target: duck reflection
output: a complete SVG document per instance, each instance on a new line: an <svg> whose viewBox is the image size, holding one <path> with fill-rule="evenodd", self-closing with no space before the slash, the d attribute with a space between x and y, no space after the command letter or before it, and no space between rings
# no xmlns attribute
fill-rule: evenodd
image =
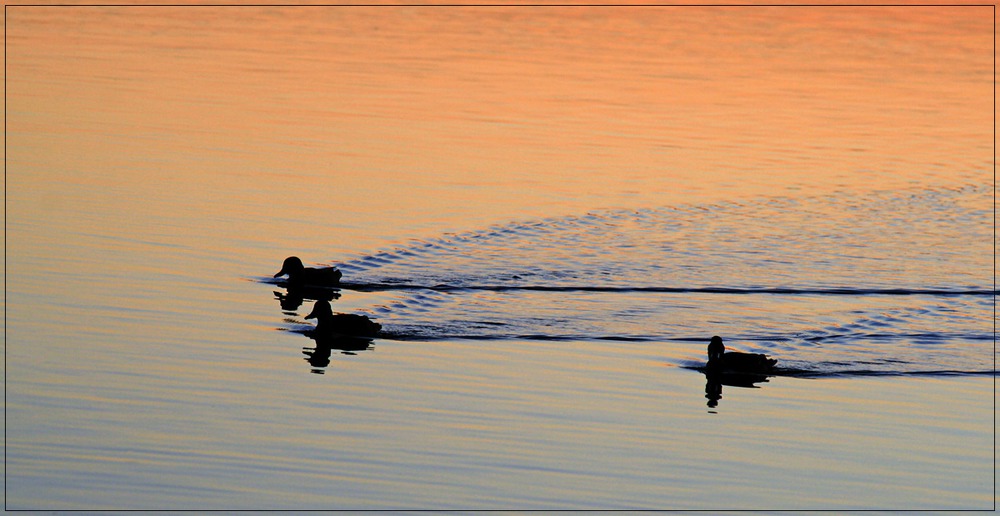
<svg viewBox="0 0 1000 516"><path fill-rule="evenodd" d="M275 297L279 302L282 310L288 314L293 315L301 307L305 300L325 301L329 302L340 298L342 294L337 290L328 288L297 285L289 284L286 288L286 292L273 291Z"/></svg>
<svg viewBox="0 0 1000 516"><path fill-rule="evenodd" d="M734 387L749 388L759 388L756 383L768 383L768 378L765 374L730 372L722 372L708 370L704 371L706 378L705 396L708 400L707 406L710 408L716 408L722 396L723 385Z"/></svg>
<svg viewBox="0 0 1000 516"><path fill-rule="evenodd" d="M330 363L331 356L334 350L346 355L355 355L359 352L373 349L372 346L373 338L313 333L309 335L315 342L315 348L303 348L302 352L305 356L305 360L313 367L312 372L316 374L324 374L324 370Z"/></svg>

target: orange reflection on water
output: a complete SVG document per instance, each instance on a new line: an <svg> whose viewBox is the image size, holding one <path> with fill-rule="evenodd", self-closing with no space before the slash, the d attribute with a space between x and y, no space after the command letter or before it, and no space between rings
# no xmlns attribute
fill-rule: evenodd
<svg viewBox="0 0 1000 516"><path fill-rule="evenodd" d="M161 248L182 249L207 268L223 271L236 259L269 270L277 259L294 252L316 262L447 231L611 207L656 207L759 197L987 183L992 159L992 9L971 7L800 7L350 8L15 7L8 9L8 205L12 228L14 267L39 268L75 259L52 256L52 248L86 249L74 270L103 274L108 258L133 271L137 262L164 272L185 268Z"/></svg>
<svg viewBox="0 0 1000 516"><path fill-rule="evenodd" d="M231 174L269 186L283 179L267 176L281 170L295 180L310 179L324 195L348 181L382 209L402 205L418 212L459 202L483 210L505 219L510 205L538 213L540 203L614 205L761 194L789 188L866 188L981 178L990 160L992 121L992 11L968 7L654 8L147 8L18 8L10 9L10 91L13 138L29 127L58 127L73 158L100 165L137 161L155 175L187 173L196 185L205 174ZM50 159L42 145L15 139L11 157L20 160ZM141 139L138 145L104 145L86 138L94 132Z"/></svg>

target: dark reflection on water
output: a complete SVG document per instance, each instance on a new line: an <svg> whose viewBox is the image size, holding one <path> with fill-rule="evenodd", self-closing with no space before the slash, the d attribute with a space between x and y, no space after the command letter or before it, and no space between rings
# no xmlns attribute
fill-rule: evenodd
<svg viewBox="0 0 1000 516"><path fill-rule="evenodd" d="M291 327L280 327L275 329L303 335L313 341L313 347L301 347L301 353L305 355L304 360L312 366L311 373L324 374L325 369L330 365L332 356L336 352L343 355L353 356L361 352L374 350L374 338L330 333L316 331L314 327L292 318L285 318L285 322L295 326Z"/></svg>
<svg viewBox="0 0 1000 516"><path fill-rule="evenodd" d="M867 370L860 369L849 371L829 371L783 368L778 368L771 374L766 375L762 374L726 372L710 372L701 367L695 368L704 374L706 379L705 392L708 408L713 409L717 408L723 396L723 386L759 389L761 383L768 383L770 377L818 378L846 378L885 377L898 376L913 377L996 376L997 372L993 370L979 371L953 371L949 370L902 372L894 372Z"/></svg>
<svg viewBox="0 0 1000 516"><path fill-rule="evenodd" d="M336 351L346 355L354 355L359 352L373 349L373 339L364 337L337 336L312 332L308 336L315 341L315 348L303 348L302 353L306 355L305 359L313 368L311 372L317 374L324 374L325 368L329 366L332 353Z"/></svg>
<svg viewBox="0 0 1000 516"><path fill-rule="evenodd" d="M714 372L708 372L704 372L706 378L705 397L708 399L707 406L713 409L717 407L723 395L723 385L728 386L746 388L760 388L755 384L768 382L767 375L748 373Z"/></svg>
<svg viewBox="0 0 1000 516"><path fill-rule="evenodd" d="M275 297L279 302L283 311L287 314L292 315L301 307L305 300L320 300L331 301L341 298L341 293L336 289L317 287L288 285L284 293L277 291L273 292Z"/></svg>

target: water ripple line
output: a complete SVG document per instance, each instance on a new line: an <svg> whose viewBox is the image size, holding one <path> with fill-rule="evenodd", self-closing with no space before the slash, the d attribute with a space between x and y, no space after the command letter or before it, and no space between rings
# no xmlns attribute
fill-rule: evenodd
<svg viewBox="0 0 1000 516"><path fill-rule="evenodd" d="M363 292L370 291L388 291L395 290L404 291L423 290L441 292L484 291L500 292L519 291L548 292L590 292L613 293L668 293L737 294L807 295L860 296L878 295L887 296L941 296L945 297L968 296L996 296L1000 291L980 288L960 289L938 288L859 288L839 287L817 288L767 287L666 287L648 286L644 287L598 286L497 285L450 285L446 284L426 285L403 283L345 283L339 285L344 289Z"/></svg>

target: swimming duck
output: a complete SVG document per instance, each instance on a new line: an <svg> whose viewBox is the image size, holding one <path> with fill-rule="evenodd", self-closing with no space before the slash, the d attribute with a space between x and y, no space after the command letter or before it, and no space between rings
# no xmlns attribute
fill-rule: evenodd
<svg viewBox="0 0 1000 516"><path fill-rule="evenodd" d="M756 373L764 373L772 371L777 361L762 354L738 352L727 352L720 336L713 336L708 346L708 361L705 369L712 371L718 371Z"/></svg>
<svg viewBox="0 0 1000 516"><path fill-rule="evenodd" d="M333 267L319 268L306 268L298 257L292 256L285 259L281 270L273 276L277 278L283 275L287 275L289 284L322 286L337 285L342 275L340 271Z"/></svg>
<svg viewBox="0 0 1000 516"><path fill-rule="evenodd" d="M334 334L356 336L376 336L381 329L381 325L370 320L367 316L354 314L333 313L329 302L325 300L320 300L315 303L312 311L305 319L317 318L317 324L314 330L315 334L323 335Z"/></svg>

